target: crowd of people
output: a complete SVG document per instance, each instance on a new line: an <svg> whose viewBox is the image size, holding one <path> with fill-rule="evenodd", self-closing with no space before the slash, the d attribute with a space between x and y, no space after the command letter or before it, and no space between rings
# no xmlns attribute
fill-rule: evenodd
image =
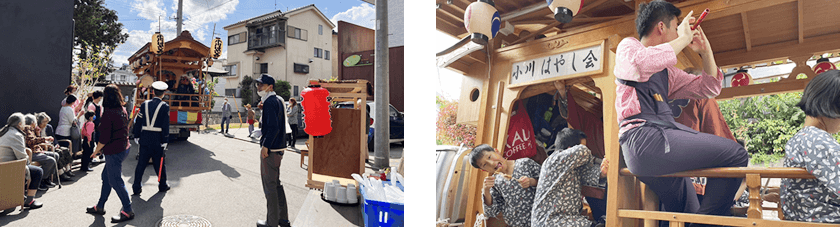
<svg viewBox="0 0 840 227"><path fill-rule="evenodd" d="M696 19L688 13L679 24L680 9L667 2L658 0L639 5L636 22L639 38L629 37L622 40L617 47L615 70L617 87L616 108L619 126L619 142L627 168L659 197L661 211L727 216L732 216L732 207L747 204L743 178L715 178L663 177L659 176L685 171L719 167L746 167L750 158L742 142L736 140L726 123L714 98L720 93L723 76L716 64L711 47L701 26L694 30L689 27ZM485 215L490 218L502 214L506 223L512 226L599 226L605 224L600 216L605 210L600 201L585 196L580 190L586 186L598 186L610 165L605 158L598 169L596 154L603 155L603 131L589 134L584 131L602 128L603 118L572 114L576 105L572 96L566 95L561 109L569 111L562 114L570 127L544 134L557 134L554 146L548 152L548 158L538 155L509 160L489 145L483 143L472 150L469 159L473 167L491 173L484 180L482 195ZM797 106L805 112L804 127L786 143L784 166L805 168L817 179L783 179L781 189L761 189L770 192L761 197L780 203L786 220L833 223L840 222L840 158L840 144L830 135L840 131L840 70L829 70L819 74L808 83ZM677 56L685 47L701 55L703 62L701 69L676 69ZM581 213L584 199L591 209L593 222ZM547 140L538 136L531 141L539 147ZM537 110L537 119L552 115ZM562 84L555 83L559 94L565 94ZM535 131L552 128L534 124ZM572 124L588 117L587 124ZM587 144L588 137L599 142Z"/></svg>
<svg viewBox="0 0 840 227"><path fill-rule="evenodd" d="M71 85L63 92L66 96L61 102L61 107L57 128L50 125L52 118L44 112L24 114L20 113L14 113L9 117L0 137L0 162L5 162L23 159L27 159L26 177L25 208L36 209L44 205L33 198L37 190L45 191L57 186L61 187L61 181L73 181L76 175L72 170L74 159L83 159L78 171L92 171L91 164L102 162L100 158L90 157L90 153L85 151L91 150L89 143L97 138L98 134L96 127L101 109L98 103L104 94L100 91L92 92L84 102L76 97L77 86Z"/></svg>
<svg viewBox="0 0 840 227"><path fill-rule="evenodd" d="M128 135L129 118L124 106L123 96L115 85L106 86L104 91L90 92L83 101L76 96L77 87L71 84L64 92L66 96L61 102L58 124L54 129L50 123L51 117L43 112L26 114L14 113L8 118L5 126L0 129L0 162L26 160L26 177L23 209L38 209L44 204L34 199L38 190L46 191L57 185L61 187L61 181L73 181L75 165L74 160L82 159L77 171L93 172L92 165L105 162L106 167L102 174L103 186L99 204L88 208L88 213L104 214L101 208L113 187L123 202L123 208L120 216L111 219L116 222L132 219L133 215L127 193L119 193L126 191L121 175L121 164L129 150ZM115 158L116 154L121 154L123 158Z"/></svg>

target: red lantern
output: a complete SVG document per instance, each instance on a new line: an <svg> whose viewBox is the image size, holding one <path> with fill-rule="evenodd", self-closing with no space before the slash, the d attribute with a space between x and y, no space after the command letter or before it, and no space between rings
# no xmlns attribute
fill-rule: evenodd
<svg viewBox="0 0 840 227"><path fill-rule="evenodd" d="M817 64L815 65L813 69L816 75L826 71L831 70L835 70L838 68L826 58L821 58L817 60Z"/></svg>
<svg viewBox="0 0 840 227"><path fill-rule="evenodd" d="M300 94L303 99L301 102L303 109L305 128L306 133L313 136L323 136L330 133L332 129L331 127L330 104L327 98L330 94L329 91L317 85L310 85L300 93Z"/></svg>
<svg viewBox="0 0 840 227"><path fill-rule="evenodd" d="M736 74L732 77L731 82L731 87L735 87L744 86L750 85L753 81L751 75L747 73L747 70L743 69L739 70L738 70Z"/></svg>

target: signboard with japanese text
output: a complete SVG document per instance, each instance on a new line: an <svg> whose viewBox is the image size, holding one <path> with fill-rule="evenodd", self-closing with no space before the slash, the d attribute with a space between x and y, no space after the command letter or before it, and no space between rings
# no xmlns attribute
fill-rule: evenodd
<svg viewBox="0 0 840 227"><path fill-rule="evenodd" d="M524 85L536 83L553 79L558 79L558 77L567 77L575 75L589 75L603 72L604 62L604 46L602 41L596 44L556 54L514 63L511 67L510 82L510 87L516 87Z"/></svg>

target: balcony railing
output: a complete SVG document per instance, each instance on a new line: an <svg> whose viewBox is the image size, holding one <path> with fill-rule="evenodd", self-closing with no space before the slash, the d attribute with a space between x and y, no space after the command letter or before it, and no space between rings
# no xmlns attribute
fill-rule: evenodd
<svg viewBox="0 0 840 227"><path fill-rule="evenodd" d="M276 30L278 31L254 34L249 38L248 43L248 50L252 49L272 47L282 45L285 43L285 30Z"/></svg>

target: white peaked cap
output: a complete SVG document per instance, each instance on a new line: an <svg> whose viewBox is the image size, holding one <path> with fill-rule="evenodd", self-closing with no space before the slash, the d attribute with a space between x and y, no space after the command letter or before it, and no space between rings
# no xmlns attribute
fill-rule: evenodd
<svg viewBox="0 0 840 227"><path fill-rule="evenodd" d="M157 82L152 83L152 88L153 88L157 90L164 90L168 89L168 85L164 82L160 81L155 81Z"/></svg>

